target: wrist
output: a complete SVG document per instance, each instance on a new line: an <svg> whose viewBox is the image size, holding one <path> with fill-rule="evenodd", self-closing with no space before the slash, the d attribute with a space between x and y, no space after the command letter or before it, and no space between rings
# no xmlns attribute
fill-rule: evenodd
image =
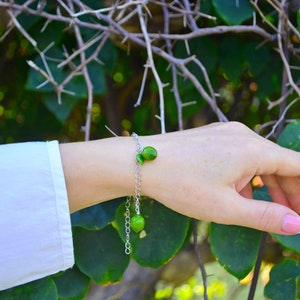
<svg viewBox="0 0 300 300"><path fill-rule="evenodd" d="M70 208L71 212L102 202L134 193L134 173L136 146L134 140L128 137L115 137L96 141L61 144L60 149L68 195Z"/></svg>

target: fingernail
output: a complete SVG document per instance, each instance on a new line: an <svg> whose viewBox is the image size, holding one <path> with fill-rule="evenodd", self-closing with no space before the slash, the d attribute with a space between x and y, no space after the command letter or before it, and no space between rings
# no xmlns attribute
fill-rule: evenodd
<svg viewBox="0 0 300 300"><path fill-rule="evenodd" d="M282 226L282 231L286 233L295 234L300 233L300 217L298 216L288 215L284 218Z"/></svg>

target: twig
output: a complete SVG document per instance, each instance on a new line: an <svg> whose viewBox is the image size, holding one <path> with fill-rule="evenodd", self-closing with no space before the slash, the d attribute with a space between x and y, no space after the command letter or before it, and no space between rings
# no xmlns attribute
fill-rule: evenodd
<svg viewBox="0 0 300 300"><path fill-rule="evenodd" d="M277 11L277 13L280 15L285 19L285 21L288 25L290 31L293 32L300 40L300 33L297 28L295 28L293 24L290 21L288 17L284 8L284 7L286 4L286 2L288 6L289 2L288 3L284 0L281 2L269 0L266 1Z"/></svg>
<svg viewBox="0 0 300 300"><path fill-rule="evenodd" d="M88 49L93 45L98 42L102 39L103 39L104 34L103 33L101 34L97 34L99 35L94 37L87 42L83 44L81 48L79 48L75 51L63 61L59 64L56 66L59 68L61 68L68 64L70 61L74 60L76 56L81 55L81 53L82 53Z"/></svg>
<svg viewBox="0 0 300 300"><path fill-rule="evenodd" d="M254 298L258 280L259 276L259 274L263 258L263 255L266 242L267 234L266 232L263 232L261 238L259 249L256 262L255 264L253 276L249 292L247 300L253 300Z"/></svg>
<svg viewBox="0 0 300 300"><path fill-rule="evenodd" d="M147 31L146 24L144 19L142 10L142 6L140 4L137 6L137 10L141 27L141 29L143 33L146 45L147 50L148 60L147 64L151 69L157 84L159 96L160 110L160 115L161 133L166 133L165 120L164 99L164 94L163 89L165 85L162 83L159 75L157 71L154 63L151 45L151 42Z"/></svg>
<svg viewBox="0 0 300 300"><path fill-rule="evenodd" d="M181 40L189 40L200 37L230 33L253 33L258 35L268 41L273 41L276 39L276 35L270 34L263 29L257 26L253 25L243 25L227 26L221 25L219 26L203 28L200 28L194 31L188 33L178 34L174 33L174 34L153 33L149 33L149 37L157 40L164 39L169 39L178 41ZM136 37L140 37L142 34L136 34Z"/></svg>
<svg viewBox="0 0 300 300"><path fill-rule="evenodd" d="M86 84L87 92L87 103L86 116L86 120L84 128L85 136L85 141L88 141L90 138L90 131L92 115L93 95L93 86L87 66L88 64L86 57L85 51L81 51L83 52L80 52L80 58L82 67L81 68L84 79ZM78 26L74 26L74 31L78 46L78 49L81 49L84 45L83 39L80 30ZM74 10L74 9L72 1L68 1L69 7L66 6L65 8L71 15Z"/></svg>
<svg viewBox="0 0 300 300"><path fill-rule="evenodd" d="M265 123L261 125L255 130L257 134L261 134L261 131L266 128L275 124L276 124L277 120L274 120L266 122ZM297 120L295 119L285 119L285 123L293 123Z"/></svg>
<svg viewBox="0 0 300 300"><path fill-rule="evenodd" d="M274 135L276 130L279 125L284 119L287 112L297 101L299 101L300 98L297 98L295 99L288 104L285 109L280 116L279 121L278 119L272 128L271 132L267 135L266 136L265 138L269 139L270 137Z"/></svg>
<svg viewBox="0 0 300 300"><path fill-rule="evenodd" d="M197 31L198 29L197 23L196 23L194 18L193 18L191 9L190 5L190 1L186 0L183 0L184 5L187 13L187 15L185 15L187 18L189 22L190 26L192 30L193 31Z"/></svg>
<svg viewBox="0 0 300 300"><path fill-rule="evenodd" d="M109 12L111 11L120 10L120 11L132 6L134 6L145 3L145 0L132 0L123 4L116 5L112 5L109 7L93 10L91 9L87 9L77 13L72 13L72 17L75 18L88 14L97 15Z"/></svg>
<svg viewBox="0 0 300 300"><path fill-rule="evenodd" d="M79 0L58 1L57 11L53 13L46 12L45 1L40 1L36 8L32 5L35 1L29 0L20 6L12 0L8 2L0 1L0 6L11 12L10 16L12 24L27 38L31 39L24 31L16 19L19 14L23 13L44 18L47 24L55 21L66 24L68 29L83 28L88 28L95 31L95 36L87 42L81 44L81 48L74 49L74 52L58 63L59 67L69 65L71 71L62 83L58 85L47 68L47 62L50 58L43 56L43 51L41 57L47 72L38 70L47 79L43 84L49 82L55 85L59 98L62 92L67 92L64 88L73 77L84 73L84 68L93 60L98 61L97 55L102 48L109 35L118 35L123 41L128 40L139 45L147 50L148 58L137 104L139 104L144 91L148 67L152 71L159 91L161 131L165 131L164 100L163 90L165 85L161 80L154 63L154 55L159 56L170 64L172 76L172 89L178 110L179 129L183 128L182 121L182 109L185 105L180 98L177 81L179 74L192 83L201 96L211 107L221 121L228 120L217 105L216 94L211 84L210 79L200 59L194 57L176 58L172 50L172 43L183 40L187 45L191 39L219 34L236 33L252 33L263 38L263 42L273 42L277 40L280 55L287 73L290 94L294 91L299 95L299 88L293 79L289 62L283 54L282 47L282 33L268 21L258 6L258 0L252 0L252 4L258 13L273 33L268 32L257 24L257 20L253 19L253 25L221 26L199 28L194 19L201 17L211 19L215 17L203 14L199 10L200 0L192 7L190 1L176 1L136 0L118 3L109 7L93 10ZM163 32L149 32L146 23L145 17L142 13L142 9L148 10L146 3L160 6L166 14ZM182 16L192 31L184 33L170 33L168 26L169 19ZM287 14L282 9L281 1L273 0L267 0L292 32L296 29L289 21ZM204 74L206 82L205 89L199 80L189 69L186 65L192 60ZM130 32L120 25L136 17L140 20L141 32ZM93 45L99 42L98 47L90 57L86 57L79 65L75 64L74 59L81 56ZM86 17L84 21L79 17L84 15L90 15L97 18L102 22L89 21ZM163 42L166 47L158 46L150 41L153 40ZM76 4L76 11L71 7ZM59 11L63 10L64 14Z"/></svg>
<svg viewBox="0 0 300 300"><path fill-rule="evenodd" d="M140 88L140 90L138 98L134 106L135 107L137 107L141 105L142 99L144 92L145 87L147 79L147 78L149 67L150 66L146 65L145 64L144 69L145 67L142 80Z"/></svg>
<svg viewBox="0 0 300 300"><path fill-rule="evenodd" d="M268 26L272 28L274 32L277 32L277 30L276 26L275 26L268 20L259 7L257 3L259 1L257 0L253 1L250 1L250 2L255 8L255 9L258 13L262 19L267 25L268 23Z"/></svg>
<svg viewBox="0 0 300 300"><path fill-rule="evenodd" d="M200 250L198 242L198 222L197 220L193 220L193 239L194 247L197 258L198 264L201 272L203 284L203 294L204 300L208 300L207 278L208 277L205 269L204 264L202 259Z"/></svg>
<svg viewBox="0 0 300 300"><path fill-rule="evenodd" d="M8 10L8 13L12 21L15 26L24 37L31 43L34 48L37 46L37 42L31 37L23 27L18 21L10 10Z"/></svg>
<svg viewBox="0 0 300 300"><path fill-rule="evenodd" d="M291 71L288 60L285 53L281 35L286 35L289 33L284 28L282 16L280 16L278 25L279 29L280 35L278 35L278 41L279 53L281 57L286 74L289 84L294 90L298 95L300 98L300 91L299 87L295 84Z"/></svg>
<svg viewBox="0 0 300 300"><path fill-rule="evenodd" d="M282 51L281 56L284 56L285 59L288 65L289 65L290 58L288 48L288 31L286 19L282 16L284 15L280 13L278 25L280 35L278 35L279 42L277 43L280 43L279 47L279 51ZM282 76L281 91L281 95L283 99L284 99L280 104L279 106L280 110L279 115L281 116L283 113L286 107L287 103L287 97L283 97L285 95L288 93L289 76L287 72L287 68L283 68ZM279 125L278 123L276 135L277 133L277 137L284 128L284 117L280 123ZM284 14L288 13L288 7L287 3L283 0L283 10Z"/></svg>
<svg viewBox="0 0 300 300"><path fill-rule="evenodd" d="M177 73L176 65L173 63L171 63L172 82L173 84L172 91L174 95L175 100L177 107L178 127L179 130L183 130L183 119L182 108L183 108L178 86ZM167 34L169 33L169 12L166 6L164 4L163 8L164 22L164 33ZM165 41L167 51L170 56L173 56L172 46L171 44L171 40L167 39ZM163 0L162 3L165 4L165 0Z"/></svg>

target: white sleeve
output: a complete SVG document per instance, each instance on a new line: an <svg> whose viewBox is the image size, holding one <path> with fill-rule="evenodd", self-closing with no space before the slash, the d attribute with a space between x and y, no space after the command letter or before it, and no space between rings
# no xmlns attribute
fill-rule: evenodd
<svg viewBox="0 0 300 300"><path fill-rule="evenodd" d="M59 149L57 141L50 142L36 142L2 145L0 147L0 291L5 289L44 277L69 268L74 264L73 245L67 194Z"/></svg>

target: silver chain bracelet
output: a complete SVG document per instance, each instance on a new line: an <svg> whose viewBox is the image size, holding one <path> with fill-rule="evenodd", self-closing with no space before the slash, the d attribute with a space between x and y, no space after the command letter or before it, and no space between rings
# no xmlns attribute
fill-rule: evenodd
<svg viewBox="0 0 300 300"><path fill-rule="evenodd" d="M142 143L139 137L136 133L133 133L132 136L136 141L137 146L137 150L135 168L135 190L133 196L128 196L126 200L125 207L125 252L128 256L131 253L132 249L131 245L130 238L131 229L136 232L140 232L144 229L145 223L143 216L141 216L140 211L141 186L141 168L145 161L153 160L157 157L157 153L156 149L150 146L143 147ZM131 217L130 211L130 207L133 199L135 214Z"/></svg>

